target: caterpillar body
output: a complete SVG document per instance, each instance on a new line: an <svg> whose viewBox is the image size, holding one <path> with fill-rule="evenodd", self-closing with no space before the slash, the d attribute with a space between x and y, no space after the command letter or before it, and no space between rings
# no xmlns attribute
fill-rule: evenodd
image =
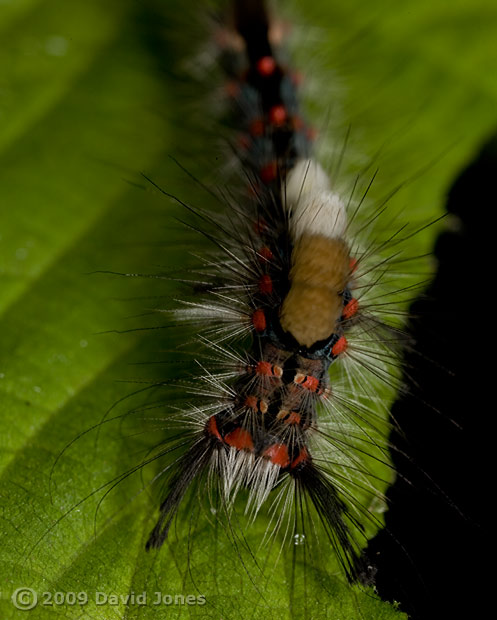
<svg viewBox="0 0 497 620"><path fill-rule="evenodd" d="M194 486L201 501L205 498L230 521L239 495L245 495L245 512L253 521L263 506L269 507L268 533L293 541L320 527L349 580L371 579L361 557L366 522L378 522L363 502L382 495L366 463L368 458L388 465L385 419L388 406L377 383L396 386L397 344L402 335L395 321L387 325L389 307L382 278L396 255L375 260L375 253L397 243L397 233L388 233L387 241L373 238L361 243L359 233L383 211L382 204L359 225L364 198L345 197L313 156L313 129L306 124L298 104L298 75L288 67L282 48L280 31L270 19L262 1L235 0L231 28L222 24L217 33L218 61L225 75L229 126L238 128L231 144L241 171L236 178L242 188L224 193L225 214L217 215L188 207L203 224L205 236L216 246L217 257L205 260L191 280L196 295L173 313L176 321L196 326L197 345L205 354L196 358L200 371L192 381L181 383L194 401L190 409L174 410L167 420L168 427L182 430L159 448L159 457L166 461L156 478L166 480L159 518L148 539L147 550L163 546L180 504Z"/></svg>

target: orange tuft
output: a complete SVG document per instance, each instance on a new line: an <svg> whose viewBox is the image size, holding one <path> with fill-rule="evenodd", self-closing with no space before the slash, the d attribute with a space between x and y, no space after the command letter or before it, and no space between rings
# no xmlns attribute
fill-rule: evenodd
<svg viewBox="0 0 497 620"><path fill-rule="evenodd" d="M250 433L244 429L239 427L228 433L225 437L225 442L229 445L239 450L244 450L252 452L254 448L252 437Z"/></svg>
<svg viewBox="0 0 497 620"><path fill-rule="evenodd" d="M276 443L268 447L262 455L267 458L274 464L279 466L283 468L288 466L290 462L287 445Z"/></svg>
<svg viewBox="0 0 497 620"><path fill-rule="evenodd" d="M346 351L348 344L347 340L343 335L335 344L332 348L332 354L336 356Z"/></svg>

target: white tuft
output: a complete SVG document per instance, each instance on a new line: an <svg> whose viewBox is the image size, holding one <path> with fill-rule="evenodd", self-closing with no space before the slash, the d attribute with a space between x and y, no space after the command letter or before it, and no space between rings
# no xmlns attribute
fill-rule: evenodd
<svg viewBox="0 0 497 620"><path fill-rule="evenodd" d="M319 163L311 159L303 159L296 163L296 164L289 173L286 180L286 192L287 202L293 204L299 201L302 195L317 191L325 191L330 189L330 182L328 177Z"/></svg>
<svg viewBox="0 0 497 620"><path fill-rule="evenodd" d="M299 239L304 233L322 235L331 238L343 237L347 226L347 222L345 205L337 193L331 191L329 179L319 163L311 159L306 159L298 162L288 175L286 182L285 192L287 209L290 214L290 222L291 230L294 240Z"/></svg>

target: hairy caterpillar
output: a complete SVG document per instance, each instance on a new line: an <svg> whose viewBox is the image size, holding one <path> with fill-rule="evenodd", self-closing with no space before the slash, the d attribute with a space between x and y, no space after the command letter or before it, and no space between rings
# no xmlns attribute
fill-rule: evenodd
<svg viewBox="0 0 497 620"><path fill-rule="evenodd" d="M312 155L312 133L298 109L297 78L282 58L277 29L269 20L263 2L234 2L234 25L218 27L219 61L227 77L226 91L231 107L230 123L239 132L233 148L244 172L234 177L243 189L224 190L224 213L213 215L202 209L188 207L199 219L198 228L219 249L188 277L197 293L193 300L183 302L184 308L173 312L175 319L200 329L194 346L204 348L204 357L195 357L200 369L198 376L180 385L193 401L188 410L175 408L163 418L166 429L178 428L172 439L159 445L154 455L162 469L156 476L167 480L159 518L147 542L147 549L162 547L181 502L192 487L207 490L207 506L230 522L238 494L248 493L244 512L252 522L264 505L271 504L267 535L283 534L284 541L313 537L318 524L349 579L368 578L360 557L365 520L378 521L364 506L364 498L378 493L363 456L388 466L384 418L387 409L375 384L396 385L397 347L401 334L391 306L398 289L385 294L383 280L399 255L392 249L390 256L377 258L379 251L397 247L405 227L391 228L379 239L372 232L374 222L386 208L381 202L370 215L361 216L365 197L343 196ZM342 366L330 383L328 372L331 365ZM370 234L366 244L359 240L363 230Z"/></svg>

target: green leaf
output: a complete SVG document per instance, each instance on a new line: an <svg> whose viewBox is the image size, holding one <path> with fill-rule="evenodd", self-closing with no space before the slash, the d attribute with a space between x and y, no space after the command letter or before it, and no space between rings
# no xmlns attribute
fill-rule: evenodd
<svg viewBox="0 0 497 620"><path fill-rule="evenodd" d="M110 482L140 462L159 437L156 433L130 434L125 413L145 402L138 397L110 409L120 399L159 377L175 376L176 369L162 366L129 366L137 362L162 360L160 348L174 350L180 336L157 331L116 333L142 326L160 325L164 316L137 317L167 304L167 296L181 295L171 281L120 277L94 272L154 273L182 266L197 240L172 218L185 212L157 192L139 174L144 171L168 192L201 206L210 200L167 156L179 156L188 169L208 180L218 150L215 141L207 142L199 126L211 114L207 95L185 109L182 93L191 89L176 77L194 56L197 29L189 17L197 3L167 2L167 7L128 0L0 0L0 408L0 608L3 618L26 617L10 600L15 589L29 587L39 594L35 617L141 618L156 617L268 618L268 612L279 617L343 618L400 618L402 614L359 588L352 588L326 564L309 569L305 591L297 578L305 572L298 562L295 583L287 556L261 575L249 554L233 547L207 518L195 523L193 549L188 546L188 528L174 532L160 553L146 553L143 546L156 516L158 493L143 493L139 474L125 479L98 505ZM337 114L343 126L352 125L350 151L381 168L373 189L373 199L415 176L394 199L394 207L413 222L434 218L442 212L445 192L455 174L494 127L497 92L496 58L493 54L497 7L489 0L466 2L406 2L351 0L347 3L295 3L290 12L297 17L296 38L308 51L295 50L298 65L309 77L313 113ZM410 241L413 255L430 251L434 228ZM157 29L154 8L166 11L169 28ZM246 536L255 549L265 530L263 525ZM89 595L83 607L71 599L70 592ZM104 596L132 594L143 599L106 600ZM94 430L109 410L108 417L122 416ZM178 595L195 597L195 604L173 600ZM156 591L167 597L156 605ZM182 513L187 524L188 505Z"/></svg>

